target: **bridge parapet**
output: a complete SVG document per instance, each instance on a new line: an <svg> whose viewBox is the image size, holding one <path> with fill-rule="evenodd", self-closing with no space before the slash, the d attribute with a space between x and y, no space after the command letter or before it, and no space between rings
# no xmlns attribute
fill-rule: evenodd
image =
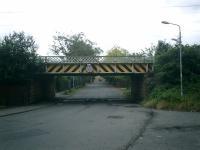
<svg viewBox="0 0 200 150"><path fill-rule="evenodd" d="M153 57L135 56L41 56L41 60L42 59L44 63L53 64L81 64L96 64L103 63L105 64L110 63L114 64L119 63L127 64L134 63L153 63Z"/></svg>

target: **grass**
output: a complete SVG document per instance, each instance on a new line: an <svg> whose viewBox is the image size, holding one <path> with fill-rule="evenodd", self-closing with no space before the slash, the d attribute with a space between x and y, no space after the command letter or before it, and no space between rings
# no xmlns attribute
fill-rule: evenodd
<svg viewBox="0 0 200 150"><path fill-rule="evenodd" d="M169 110L188 111L196 112L200 112L200 89L198 88L194 88L192 89L191 87L186 90L183 97L180 96L180 91L179 87L175 87L166 89L167 88L165 88L160 87L153 90L147 100L143 101L142 104L145 107L158 109ZM191 86L194 87L196 86Z"/></svg>
<svg viewBox="0 0 200 150"><path fill-rule="evenodd" d="M128 99L131 99L131 89L129 88L121 88L122 91L124 96Z"/></svg>
<svg viewBox="0 0 200 150"><path fill-rule="evenodd" d="M72 88L68 90L65 90L64 93L66 95L71 95L76 93L81 87L77 88Z"/></svg>
<svg viewBox="0 0 200 150"><path fill-rule="evenodd" d="M142 102L142 104L144 107L151 108L166 110L172 110L183 111L200 112L200 103L199 101L191 100L187 99L189 100L173 101L175 102L164 100L150 100Z"/></svg>

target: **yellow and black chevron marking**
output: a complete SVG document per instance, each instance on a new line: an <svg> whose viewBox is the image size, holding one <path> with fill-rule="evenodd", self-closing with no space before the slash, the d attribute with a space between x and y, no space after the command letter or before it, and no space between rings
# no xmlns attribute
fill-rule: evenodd
<svg viewBox="0 0 200 150"><path fill-rule="evenodd" d="M64 73L68 74L73 73L77 74L84 73L84 74L91 73L99 73L97 74L106 73L143 73L152 72L153 70L153 65L151 64L91 64L92 69L91 70L93 71L89 72L87 70L87 64L50 64L46 66L48 67L47 68L46 72L49 73Z"/></svg>

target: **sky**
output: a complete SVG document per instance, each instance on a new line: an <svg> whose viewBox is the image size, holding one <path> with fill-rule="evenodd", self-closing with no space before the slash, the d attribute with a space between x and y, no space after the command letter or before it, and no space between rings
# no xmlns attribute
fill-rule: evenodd
<svg viewBox="0 0 200 150"><path fill-rule="evenodd" d="M38 53L41 55L53 55L50 51L51 46L53 43L53 36L58 32L64 33L70 35L82 32L85 34L88 39L96 43L98 47L104 50L104 54L114 46L119 46L127 50L131 53L138 52L142 49L148 48L157 44L158 40L164 40L172 44L176 44L170 39L178 37L178 27L171 25L161 24L161 21L166 21L178 24L181 26L183 44L200 44L200 0L0 0L0 38L16 30L17 32L24 31L27 35L32 35L39 46Z"/></svg>

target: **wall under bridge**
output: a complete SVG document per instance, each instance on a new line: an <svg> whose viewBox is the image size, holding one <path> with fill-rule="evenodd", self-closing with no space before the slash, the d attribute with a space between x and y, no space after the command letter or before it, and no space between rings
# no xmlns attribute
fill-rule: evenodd
<svg viewBox="0 0 200 150"><path fill-rule="evenodd" d="M144 74L135 74L130 76L131 78L131 97L134 103L138 103L142 101L144 99L145 95L145 90L144 83L145 77L144 79Z"/></svg>
<svg viewBox="0 0 200 150"><path fill-rule="evenodd" d="M51 101L55 96L55 82L54 77L50 76L39 76L41 77L37 77L31 80L21 81L8 81L0 82L0 105L5 105L9 106L14 105L25 105L33 103L35 103L43 101Z"/></svg>

